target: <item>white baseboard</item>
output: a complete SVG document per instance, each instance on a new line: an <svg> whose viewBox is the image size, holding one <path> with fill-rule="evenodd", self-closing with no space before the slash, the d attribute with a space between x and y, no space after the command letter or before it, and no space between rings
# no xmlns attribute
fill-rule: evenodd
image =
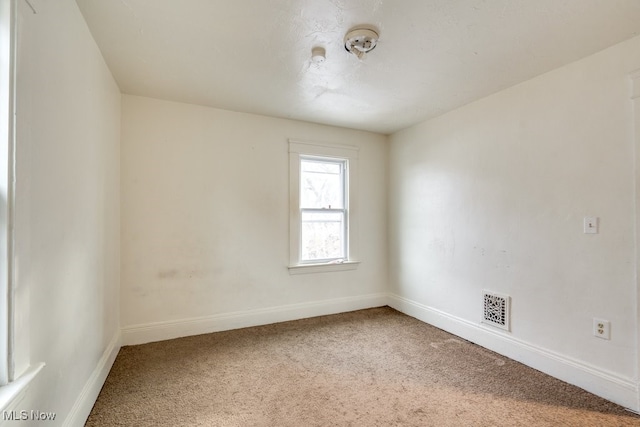
<svg viewBox="0 0 640 427"><path fill-rule="evenodd" d="M361 296L342 298L252 310L234 312L202 317L127 326L122 329L122 345L134 345L188 336L242 328L263 325L318 316L333 314L387 305L387 293L381 293Z"/></svg>
<svg viewBox="0 0 640 427"><path fill-rule="evenodd" d="M63 426L68 427L84 426L85 423L95 403L109 372L112 367L120 348L121 335L119 330L113 338L107 347L92 374L89 378L75 402L64 423Z"/></svg>
<svg viewBox="0 0 640 427"><path fill-rule="evenodd" d="M506 334L432 308L396 295L388 294L388 305L401 312L517 361L618 404L635 412L640 410L638 399L639 393L638 386L633 379L618 376L582 362L514 338Z"/></svg>
<svg viewBox="0 0 640 427"><path fill-rule="evenodd" d="M226 313L210 316L129 326L122 329L122 345L134 345L194 335L269 324L305 318L339 313L388 305L392 308L491 350L625 407L635 412L640 411L638 385L632 378L626 378L515 338L503 332L459 318L427 306L393 294L378 293L370 295L343 298L260 309ZM77 417L78 421L86 419L95 400L95 396L86 412L85 418ZM112 359L105 372L104 379L113 361ZM71 426L77 425L72 423L64 424Z"/></svg>

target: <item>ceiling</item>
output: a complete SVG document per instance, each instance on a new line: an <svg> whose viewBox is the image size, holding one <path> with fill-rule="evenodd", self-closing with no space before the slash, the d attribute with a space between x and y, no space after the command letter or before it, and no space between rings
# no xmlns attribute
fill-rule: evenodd
<svg viewBox="0 0 640 427"><path fill-rule="evenodd" d="M123 93L196 104L231 110L367 130L387 134L440 114L573 61L640 34L640 0L118 0L76 0L107 63ZM345 50L343 39L348 30L363 23L379 29L380 37L377 47L363 61ZM326 48L326 61L320 65L311 62L311 51L316 45Z"/></svg>

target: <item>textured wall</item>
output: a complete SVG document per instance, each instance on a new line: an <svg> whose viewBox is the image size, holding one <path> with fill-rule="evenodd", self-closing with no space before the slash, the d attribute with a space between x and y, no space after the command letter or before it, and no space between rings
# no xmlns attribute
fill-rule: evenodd
<svg viewBox="0 0 640 427"><path fill-rule="evenodd" d="M385 291L387 280L386 245L386 179L387 142L385 136L362 132L132 96L123 96L122 155L122 326L126 327L157 322L176 321L220 314L366 295ZM359 147L360 255L361 264L356 271L289 275L289 173L288 138L311 141L355 145Z"/></svg>
<svg viewBox="0 0 640 427"><path fill-rule="evenodd" d="M17 125L15 231L16 316L17 362L19 372L29 364L46 363L45 367L28 389L26 398L17 409L57 412L55 426L63 423L92 376L103 354L119 335L119 177L120 93L73 0L62 0L53 2L33 2L38 13L34 14L24 1L17 1L21 11L18 26Z"/></svg>
<svg viewBox="0 0 640 427"><path fill-rule="evenodd" d="M393 293L457 319L479 324L482 313L481 290L488 289L512 296L512 331L509 336L538 348L633 382L636 377L636 365L635 192L633 125L628 73L640 67L640 38L634 39L391 136L390 172L391 284ZM611 320L611 341L599 340L592 335L593 317ZM583 216L600 216L600 234L583 234Z"/></svg>

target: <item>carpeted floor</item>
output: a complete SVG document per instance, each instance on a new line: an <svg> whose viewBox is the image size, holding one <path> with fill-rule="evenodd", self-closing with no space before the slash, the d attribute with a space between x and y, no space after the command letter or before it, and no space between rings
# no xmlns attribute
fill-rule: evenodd
<svg viewBox="0 0 640 427"><path fill-rule="evenodd" d="M122 348L87 422L88 426L457 426L640 426L639 417L612 403L386 307L264 326L197 336Z"/></svg>

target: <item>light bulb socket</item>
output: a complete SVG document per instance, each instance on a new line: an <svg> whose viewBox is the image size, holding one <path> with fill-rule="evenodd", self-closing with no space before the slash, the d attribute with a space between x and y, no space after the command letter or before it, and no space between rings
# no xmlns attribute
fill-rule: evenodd
<svg viewBox="0 0 640 427"><path fill-rule="evenodd" d="M319 47L314 47L312 50L312 54L311 58L314 63L318 64L323 63L326 59L326 53L325 48L317 46Z"/></svg>
<svg viewBox="0 0 640 427"><path fill-rule="evenodd" d="M365 55L376 47L379 37L378 31L372 28L362 27L351 29L345 36L344 43L346 51L353 53L360 59L363 59Z"/></svg>

